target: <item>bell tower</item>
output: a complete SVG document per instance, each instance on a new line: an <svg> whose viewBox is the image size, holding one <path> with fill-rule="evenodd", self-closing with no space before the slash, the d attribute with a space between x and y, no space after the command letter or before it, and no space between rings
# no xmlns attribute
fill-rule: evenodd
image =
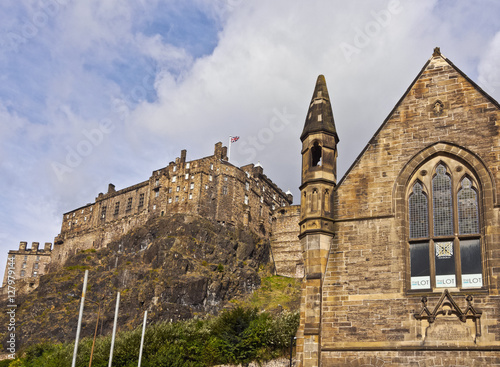
<svg viewBox="0 0 500 367"><path fill-rule="evenodd" d="M319 366L319 360L321 340L322 284L328 257L334 235L333 226L333 199L336 182L336 166L338 138L334 122L331 104L324 76L320 75L317 80L316 85L306 118L304 128L300 138L302 142L302 159L301 202L300 233L299 238L302 245L305 270L305 276L302 288L302 296L301 323L299 331L298 352L302 352L302 366Z"/></svg>

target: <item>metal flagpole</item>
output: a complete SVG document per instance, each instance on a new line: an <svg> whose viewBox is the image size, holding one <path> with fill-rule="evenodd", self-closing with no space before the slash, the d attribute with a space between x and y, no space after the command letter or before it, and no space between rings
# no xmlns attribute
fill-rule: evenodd
<svg viewBox="0 0 500 367"><path fill-rule="evenodd" d="M140 348L139 357L138 367L141 367L141 363L143 348L145 331L146 327L147 311L145 311L144 316L143 326L142 333Z"/></svg>
<svg viewBox="0 0 500 367"><path fill-rule="evenodd" d="M228 147L228 162L230 162L230 158L231 142L232 136L229 136Z"/></svg>
<svg viewBox="0 0 500 367"><path fill-rule="evenodd" d="M88 275L88 270L85 270L84 281L81 300L79 316L77 330L75 343L73 357L72 363L72 367L76 367L76 360L78 348L79 338L80 333L81 329L81 323L83 314L85 297L87 285Z"/></svg>
<svg viewBox="0 0 500 367"><path fill-rule="evenodd" d="M115 314L113 328L111 344L110 350L110 354L108 367L112 367L112 362L114 346L115 338L117 323L119 307L120 297L120 292L117 292L117 297L115 310Z"/></svg>

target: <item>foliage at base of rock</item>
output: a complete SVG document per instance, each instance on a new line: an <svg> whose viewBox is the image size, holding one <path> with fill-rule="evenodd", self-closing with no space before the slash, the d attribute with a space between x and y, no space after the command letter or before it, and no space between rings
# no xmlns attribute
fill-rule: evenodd
<svg viewBox="0 0 500 367"><path fill-rule="evenodd" d="M162 367L211 366L221 364L239 364L254 361L262 362L282 356L286 356L299 324L299 313L284 312L274 316L267 312L260 313L255 309L246 309L238 307L223 312L217 317L208 317L202 320L198 319L172 323L165 322L149 326L146 331L142 363L144 367ZM74 344L65 344L41 344L29 347L25 352L22 358L11 363L11 367L52 367L70 365ZM137 366L141 334L141 327L131 331L119 333L114 349L113 366L118 367ZM96 367L107 367L110 348L110 337L99 337L95 343L92 365ZM78 367L88 366L92 339L88 338L80 342L77 363Z"/></svg>

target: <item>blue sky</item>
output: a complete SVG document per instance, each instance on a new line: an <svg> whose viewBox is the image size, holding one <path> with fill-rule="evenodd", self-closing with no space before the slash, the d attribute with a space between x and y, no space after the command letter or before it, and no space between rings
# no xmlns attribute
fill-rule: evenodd
<svg viewBox="0 0 500 367"><path fill-rule="evenodd" d="M51 242L59 232L63 213L90 202L112 182L119 189L147 179L152 171L166 165L187 148L188 160L210 155L216 142L227 143L229 134L242 137L232 148L232 162L240 165L260 161L266 174L284 190L291 189L297 199L300 176L300 134L317 75L325 74L340 140L338 164L341 175L347 170L431 55L435 46L440 46L442 53L495 98L500 100L500 4L494 0L477 2L463 1L284 1L216 0L164 1L70 0L18 1L8 0L0 5L0 215L0 265L3 269L8 249L16 249L20 241Z"/></svg>

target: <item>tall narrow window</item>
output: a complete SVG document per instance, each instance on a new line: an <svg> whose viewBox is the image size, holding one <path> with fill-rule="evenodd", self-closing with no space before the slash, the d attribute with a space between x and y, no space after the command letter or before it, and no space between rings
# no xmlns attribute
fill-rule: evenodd
<svg viewBox="0 0 500 367"><path fill-rule="evenodd" d="M421 167L419 173L419 178L415 177L411 180L407 198L408 208L410 271L411 282L410 289L415 290L447 288L479 288L483 286L481 254L480 209L478 185L474 178L475 174L453 159L435 157ZM433 198L430 205L428 198Z"/></svg>
<svg viewBox="0 0 500 367"><path fill-rule="evenodd" d="M453 234L453 213L452 202L451 179L446 173L446 169L443 165L439 165L436 170L436 174L432 181L433 197L433 203L434 233L435 236L444 236Z"/></svg>
<svg viewBox="0 0 500 367"><path fill-rule="evenodd" d="M428 203L427 196L423 193L421 184L418 181L413 187L413 191L409 199L409 210L410 238L417 238L428 237Z"/></svg>

